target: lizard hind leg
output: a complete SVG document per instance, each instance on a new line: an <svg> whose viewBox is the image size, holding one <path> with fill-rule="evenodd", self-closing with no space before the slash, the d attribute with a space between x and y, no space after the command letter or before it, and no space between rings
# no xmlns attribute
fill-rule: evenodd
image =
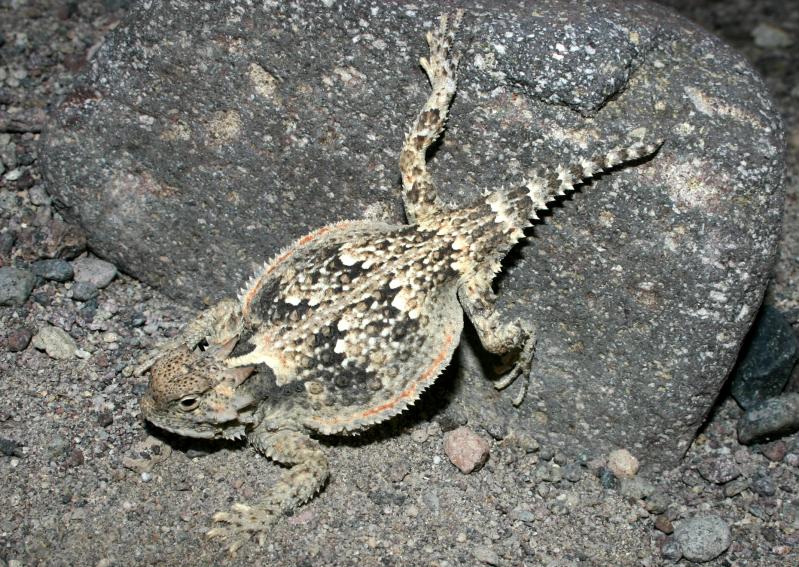
<svg viewBox="0 0 799 567"><path fill-rule="evenodd" d="M458 296L464 311L474 326L483 345L490 352L500 355L516 354L516 362L507 374L493 384L499 390L506 388L516 381L519 377L523 378L522 386L512 402L514 406L519 406L524 401L529 387L530 375L535 355L536 340L536 328L528 321L521 319L502 321L494 303L495 297L490 287L478 285L479 277L468 281L459 289Z"/></svg>
<svg viewBox="0 0 799 567"><path fill-rule="evenodd" d="M207 536L233 540L228 549L232 555L254 535L261 546L265 541L271 528L283 514L292 511L313 497L323 486L329 475L329 464L318 443L303 433L289 429L281 429L271 432L260 426L251 435L251 441L257 449L272 460L290 467L282 475L276 484L256 503L251 505L239 503L233 505L229 512L220 512L214 515L214 521L225 525L213 528L207 532Z"/></svg>
<svg viewBox="0 0 799 567"><path fill-rule="evenodd" d="M456 31L462 18L463 10L458 10L451 18L445 14L440 17L438 28L428 32L429 56L420 58L420 64L428 76L432 90L425 104L406 135L400 155L400 167L403 187L402 196L407 218L413 224L441 208L442 204L426 166L426 152L442 133L448 116L450 105L456 90L456 75L458 60L450 54Z"/></svg>

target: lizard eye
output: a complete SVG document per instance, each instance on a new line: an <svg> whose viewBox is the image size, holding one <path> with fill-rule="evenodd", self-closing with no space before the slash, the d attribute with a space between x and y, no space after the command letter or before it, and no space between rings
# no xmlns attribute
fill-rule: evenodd
<svg viewBox="0 0 799 567"><path fill-rule="evenodd" d="M195 349L197 349L203 352L209 347L209 344L206 338L203 338L202 340L195 345Z"/></svg>
<svg viewBox="0 0 799 567"><path fill-rule="evenodd" d="M186 412L194 410L198 406L199 402L197 398L193 396L186 396L181 398L179 402L179 407L182 411L186 411Z"/></svg>

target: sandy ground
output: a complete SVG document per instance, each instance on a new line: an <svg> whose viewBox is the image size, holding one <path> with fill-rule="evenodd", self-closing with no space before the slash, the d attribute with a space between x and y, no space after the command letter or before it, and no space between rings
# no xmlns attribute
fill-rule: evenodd
<svg viewBox="0 0 799 567"><path fill-rule="evenodd" d="M799 560L799 438L796 434L763 446L743 447L736 441L735 422L742 412L732 400L722 399L680 468L655 478L617 479L598 461L571 461L506 425L471 420L466 426L489 442L490 458L483 469L465 476L450 463L443 449L446 433L462 421L470 390L483 387L467 371L447 373L414 411L358 439L325 440L334 476L320 496L276 527L263 547L252 544L241 550L235 564L292 565L662 565L680 559L672 529L691 532L707 550L715 545L727 550L707 565L790 565ZM121 273L93 297L73 281L43 281L22 306L0 308L0 565L216 565L229 560L221 544L202 538L213 513L241 500L253 500L275 481L281 470L242 445L189 442L143 426L136 401L146 385L128 367L145 349L177 331L192 313ZM72 2L0 0L0 197L0 225L17 233L12 264L25 267L52 245L54 211L41 181L38 140L47 112L55 106L102 37L125 16L126 0ZM767 299L784 311L794 326L799 318L798 268L799 215L799 9L777 1L695 2L672 0L673 5L741 50L764 76L785 119L788 144L784 238ZM70 339L54 338L60 344L74 342L78 352L59 360L25 342L47 324L67 331ZM716 518L730 531L731 544L721 535L690 525L694 518Z"/></svg>

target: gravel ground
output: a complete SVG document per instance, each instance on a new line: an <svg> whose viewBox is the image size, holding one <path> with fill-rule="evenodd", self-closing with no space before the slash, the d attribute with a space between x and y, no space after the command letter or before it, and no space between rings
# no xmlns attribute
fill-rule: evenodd
<svg viewBox="0 0 799 567"><path fill-rule="evenodd" d="M136 401L146 384L131 375L129 365L147 348L176 332L192 313L103 263L83 254L81 233L61 223L40 180L37 139L48 114L107 32L125 15L126 0L72 2L0 0L0 267L0 293L11 305L0 307L0 474L0 567L28 565L212 565L227 559L221 545L201 539L211 514L238 500L252 500L276 479L280 469L241 445L206 444L175 438L143 426ZM707 565L790 565L799 559L799 435L748 448L737 443L734 425L742 412L730 398L721 400L681 467L655 478L631 477L635 465L615 454L606 461L570 461L509 426L475 422L452 434L463 421L458 406L474 386L472 376L449 372L411 413L358 439L328 440L333 477L322 495L277 526L265 546L241 549L236 563L274 565L654 565L707 560ZM789 143L786 218L780 257L768 296L795 327L798 321L799 193L799 9L777 1L694 2L674 0L666 2L720 35L743 52L764 76L784 116ZM482 468L465 475L449 461L480 461L487 446L490 457ZM67 261L40 261L58 254Z"/></svg>

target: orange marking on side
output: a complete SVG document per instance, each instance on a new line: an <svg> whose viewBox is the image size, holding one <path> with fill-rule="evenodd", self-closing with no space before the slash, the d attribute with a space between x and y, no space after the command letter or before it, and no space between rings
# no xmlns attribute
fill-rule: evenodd
<svg viewBox="0 0 799 567"><path fill-rule="evenodd" d="M335 424L356 419L368 417L379 414L396 406L400 402L416 394L419 386L431 378L445 361L449 353L450 346L455 336L449 333L445 338L444 345L434 360L420 375L410 386L382 405L364 411L359 414L355 414L348 419L344 420L334 418L325 420L318 420L330 424Z"/></svg>
<svg viewBox="0 0 799 567"><path fill-rule="evenodd" d="M308 243L322 235L330 231L330 227L324 227L303 237L298 241L296 246L302 246Z"/></svg>
<svg viewBox="0 0 799 567"><path fill-rule="evenodd" d="M245 317L249 314L249 309L253 299L258 293L262 287L266 276L270 274L281 264L291 256L299 249L316 239L332 230L340 230L350 224L350 221L343 221L333 225L325 226L302 237L292 246L282 254L274 259L259 277L255 285L244 295L242 303L242 311Z"/></svg>

